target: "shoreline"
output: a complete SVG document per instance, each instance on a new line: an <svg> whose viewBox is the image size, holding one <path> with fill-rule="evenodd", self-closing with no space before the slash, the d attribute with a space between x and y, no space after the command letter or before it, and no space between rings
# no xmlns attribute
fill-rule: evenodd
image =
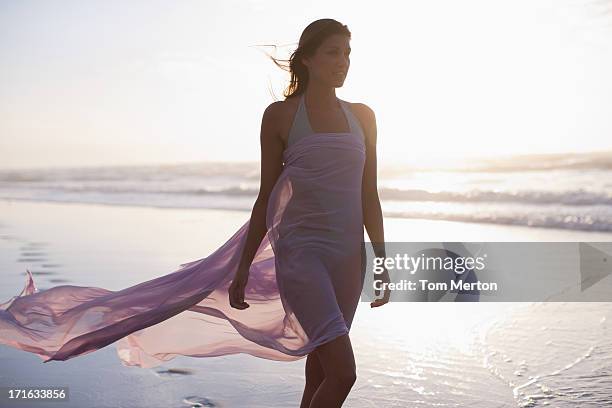
<svg viewBox="0 0 612 408"><path fill-rule="evenodd" d="M510 241L537 241L558 242L575 241L608 242L612 241L612 232L593 231L546 227L531 227L522 225L427 219L423 218L410 218L383 216L386 241L424 242L429 241L495 241L499 242ZM250 212L241 209L185 207L185 208L104 203L92 203L53 201L43 201L24 199L0 198L0 211L14 205L35 206L45 206L49 209L65 206L81 208L107 208L148 211L162 211L192 213L204 213L216 214L232 220L248 219ZM368 242L367 230L364 239ZM414 239L416 234L421 239Z"/></svg>

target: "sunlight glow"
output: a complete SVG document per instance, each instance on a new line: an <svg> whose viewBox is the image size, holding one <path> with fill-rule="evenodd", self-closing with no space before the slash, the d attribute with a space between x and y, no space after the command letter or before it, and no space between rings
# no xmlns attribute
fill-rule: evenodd
<svg viewBox="0 0 612 408"><path fill-rule="evenodd" d="M4 33L0 48L4 58L0 91L0 164L5 167L176 162L210 160L259 161L259 137L261 114L273 100L269 87L280 100L290 77L265 57L263 44L281 45L276 57L288 57L305 25L321 16L319 1L302 10L285 9L280 2L206 2L188 1L179 3L155 2L140 6L98 2L78 3L68 12L44 3L19 2L3 8L0 18ZM612 105L612 40L612 14L590 1L487 1L447 2L378 2L374 8L368 3L338 1L326 8L326 14L347 24L352 33L351 67L343 87L336 91L340 99L365 103L376 111L381 163L418 163L443 167L456 160L471 161L477 157L518 153L612 150L612 123L608 118Z"/></svg>

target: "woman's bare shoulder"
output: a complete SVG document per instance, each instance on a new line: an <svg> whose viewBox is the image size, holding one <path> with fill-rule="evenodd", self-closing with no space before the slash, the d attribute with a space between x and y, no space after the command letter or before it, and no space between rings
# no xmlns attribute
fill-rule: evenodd
<svg viewBox="0 0 612 408"><path fill-rule="evenodd" d="M372 137L371 133L375 132L376 127L376 123L375 114L373 110L367 104L358 102L350 102L346 101L350 107L352 111L361 123L362 127L365 131L365 136L368 138Z"/></svg>
<svg viewBox="0 0 612 408"><path fill-rule="evenodd" d="M359 119L363 119L364 123L370 120L374 117L374 111L367 104L359 102L347 102L355 115L357 115Z"/></svg>
<svg viewBox="0 0 612 408"><path fill-rule="evenodd" d="M284 100L275 102L278 104L278 109L282 110L283 112L284 113L290 115L295 112L297 108L298 100L298 98L294 97L289 97Z"/></svg>
<svg viewBox="0 0 612 408"><path fill-rule="evenodd" d="M297 102L296 98L288 98L284 100L272 102L266 109L267 114L264 114L264 117L267 117L267 120L274 123L275 133L280 139L286 149L289 129L297 109Z"/></svg>
<svg viewBox="0 0 612 408"><path fill-rule="evenodd" d="M276 121L282 120L287 117L292 117L297 107L297 103L295 98L287 98L286 100L271 102L266 109L265 114Z"/></svg>

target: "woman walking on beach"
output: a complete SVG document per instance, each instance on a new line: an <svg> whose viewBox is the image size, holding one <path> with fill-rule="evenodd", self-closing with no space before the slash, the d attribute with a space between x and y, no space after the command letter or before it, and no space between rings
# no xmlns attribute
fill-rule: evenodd
<svg viewBox="0 0 612 408"><path fill-rule="evenodd" d="M250 266L264 236L268 232L275 255L276 278L281 298L289 316L294 314L306 357L306 382L300 408L328 408L341 407L356 379L356 366L350 339L348 335L363 286L365 266L363 239L364 224L373 243L384 243L382 216L376 181L376 126L374 112L366 104L345 102L336 97L335 88L342 86L350 65L350 33L346 26L332 19L321 19L310 24L301 35L298 47L290 59L291 81L283 102L272 103L264 113L261 130L261 187L251 215L249 231L238 269L229 290L230 305L242 311L250 306L245 301L245 290L248 286ZM371 303L372 308L389 302L388 289L381 298ZM384 256L384 245L375 245L375 256ZM381 279L389 281L386 271Z"/></svg>
<svg viewBox="0 0 612 408"><path fill-rule="evenodd" d="M41 291L37 289L31 272L26 268L26 284L20 294L0 304L0 343L38 355L46 362L63 361L89 353L114 343L123 365L149 368L157 366L178 356L210 357L242 353L273 360L292 361L306 357L306 381L301 408L341 407L356 379L356 367L350 340L348 335L364 283L365 265L364 225L373 243L376 257L385 256L382 216L376 182L376 125L373 111L364 104L347 102L335 97L335 88L342 85L349 69L350 35L347 27L334 20L324 19L311 23L304 31L290 64L292 77L286 101L272 103L264 112L261 130L261 187L250 218L217 250L205 257L181 264L174 272L116 291L95 287L60 285ZM375 307L389 302L389 289L370 305ZM388 283L389 277L386 271L378 279Z"/></svg>

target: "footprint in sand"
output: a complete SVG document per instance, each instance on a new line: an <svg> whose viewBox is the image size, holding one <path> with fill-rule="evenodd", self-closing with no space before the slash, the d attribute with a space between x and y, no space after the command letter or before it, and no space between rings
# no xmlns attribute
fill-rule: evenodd
<svg viewBox="0 0 612 408"><path fill-rule="evenodd" d="M22 249L21 251L21 255L27 257L43 257L47 254L45 252L35 251L31 251L27 249Z"/></svg>
<svg viewBox="0 0 612 408"><path fill-rule="evenodd" d="M189 369L171 368L167 369L155 370L155 374L159 376L173 376L190 375L194 374L194 371Z"/></svg>
<svg viewBox="0 0 612 408"><path fill-rule="evenodd" d="M209 399L204 397L196 396L188 396L183 399L183 402L193 408L210 407L220 407L216 403Z"/></svg>
<svg viewBox="0 0 612 408"><path fill-rule="evenodd" d="M57 272L43 271L31 271L32 275L42 275L40 276L47 275L57 275ZM21 272L22 275L27 275L27 272Z"/></svg>
<svg viewBox="0 0 612 408"><path fill-rule="evenodd" d="M20 248L21 251L27 251L32 250L39 249L44 246L48 245L48 243L44 242L29 242Z"/></svg>
<svg viewBox="0 0 612 408"><path fill-rule="evenodd" d="M70 282L70 280L58 278L53 278L55 279L49 279L49 282L54 283L63 283Z"/></svg>
<svg viewBox="0 0 612 408"><path fill-rule="evenodd" d="M40 262L45 261L48 259L44 257L35 258L37 257L24 257L22 258L17 259L17 262Z"/></svg>

